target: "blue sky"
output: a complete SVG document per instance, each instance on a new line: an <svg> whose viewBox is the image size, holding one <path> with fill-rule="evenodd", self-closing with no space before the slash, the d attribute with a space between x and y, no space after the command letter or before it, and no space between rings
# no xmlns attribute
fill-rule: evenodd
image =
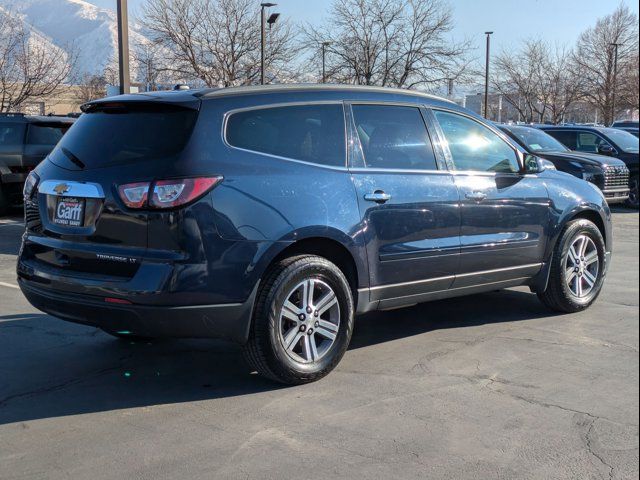
<svg viewBox="0 0 640 480"><path fill-rule="evenodd" d="M454 11L455 30L451 34L457 39L470 38L478 48L483 49L483 31L494 30L493 44L497 50L510 48L516 42L524 39L538 37L563 45L572 45L580 32L594 24L597 18L612 12L619 4L619 0L448 0ZM319 22L331 4L331 0L275 0L279 5L275 9L294 22ZM87 0L97 5L115 9L116 0ZM129 0L131 13L135 15L146 0ZM638 2L626 0L622 2L638 14Z"/></svg>

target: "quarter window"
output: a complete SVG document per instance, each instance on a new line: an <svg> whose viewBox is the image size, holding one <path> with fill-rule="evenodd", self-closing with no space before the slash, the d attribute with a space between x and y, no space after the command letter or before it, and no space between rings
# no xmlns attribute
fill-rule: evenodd
<svg viewBox="0 0 640 480"><path fill-rule="evenodd" d="M343 105L326 104L324 105L309 105L274 107L256 109L239 112L230 115L227 124L226 139L231 146L266 154L330 166L346 166L346 150Z"/></svg>
<svg viewBox="0 0 640 480"><path fill-rule="evenodd" d="M453 163L456 170L463 170L489 172L514 173L519 172L519 165L517 155L514 149L495 133L478 122L460 115L442 111L435 110L434 113L442 129L451 154Z"/></svg>
<svg viewBox="0 0 640 480"><path fill-rule="evenodd" d="M419 108L413 107L374 105L354 105L352 109L357 130L364 154L366 166L372 168L435 170L437 167L432 144Z"/></svg>

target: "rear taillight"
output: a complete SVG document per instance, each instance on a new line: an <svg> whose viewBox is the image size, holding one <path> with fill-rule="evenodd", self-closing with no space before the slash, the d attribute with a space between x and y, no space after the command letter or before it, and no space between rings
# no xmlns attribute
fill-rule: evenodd
<svg viewBox="0 0 640 480"><path fill-rule="evenodd" d="M127 184L117 187L121 199L129 208L138 209L144 208L161 209L175 208L193 202L204 195L222 181L222 176L202 177L166 180L158 180L154 182L144 182Z"/></svg>
<svg viewBox="0 0 640 480"><path fill-rule="evenodd" d="M25 200L31 199L34 193L39 182L39 176L35 172L31 171L27 177L23 189L23 195Z"/></svg>
<svg viewBox="0 0 640 480"><path fill-rule="evenodd" d="M150 183L148 182L139 182L137 183L126 184L118 187L118 191L121 199L127 207L137 209L146 207Z"/></svg>

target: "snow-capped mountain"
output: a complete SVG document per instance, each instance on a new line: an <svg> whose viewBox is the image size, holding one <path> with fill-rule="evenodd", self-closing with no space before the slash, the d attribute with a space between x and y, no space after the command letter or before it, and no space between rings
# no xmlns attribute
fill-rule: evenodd
<svg viewBox="0 0 640 480"><path fill-rule="evenodd" d="M34 34L60 48L67 50L74 49L78 56L75 71L76 75L89 74L103 74L104 68L117 59L117 19L114 11L98 7L83 0L0 0L0 6L20 16ZM150 42L142 33L139 25L132 21L129 26L130 48ZM132 62L132 77L135 78L135 63Z"/></svg>

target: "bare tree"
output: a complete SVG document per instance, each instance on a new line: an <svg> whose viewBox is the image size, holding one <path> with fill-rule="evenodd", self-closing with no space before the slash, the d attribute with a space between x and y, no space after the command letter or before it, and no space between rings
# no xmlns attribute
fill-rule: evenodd
<svg viewBox="0 0 640 480"><path fill-rule="evenodd" d="M621 109L640 110L640 68L639 53L637 49L632 55L624 70L620 74L618 82L619 87L618 87L617 91L619 99L619 105Z"/></svg>
<svg viewBox="0 0 640 480"><path fill-rule="evenodd" d="M319 69L320 56L316 53L324 41L332 41L327 50L327 76L331 81L352 84L390 86L402 88L434 87L443 85L447 79L460 79L466 73L469 63L464 54L469 50L469 42L455 43L447 38L453 27L451 10L440 0L334 0L326 23L318 28L308 25L304 27L304 47L311 52L311 62L314 69Z"/></svg>
<svg viewBox="0 0 640 480"><path fill-rule="evenodd" d="M105 77L101 75L96 75L84 74L77 83L77 98L80 103L83 104L105 96L106 92L107 81Z"/></svg>
<svg viewBox="0 0 640 480"><path fill-rule="evenodd" d="M582 97L581 79L573 69L573 53L565 48L556 46L552 47L543 40L526 40L517 52L504 50L494 60L495 70L493 88L506 99L526 122L541 122L547 120L557 123L562 121L570 107Z"/></svg>
<svg viewBox="0 0 640 480"><path fill-rule="evenodd" d="M583 94L591 104L598 108L605 124L610 124L615 118L618 111L627 107L621 102L617 103L617 111L613 112L615 53L616 49L614 44L618 44L618 79L633 78L634 70L637 79L637 66L634 62L638 53L638 18L625 5L620 5L613 13L598 20L595 26L586 30L580 35L577 45L575 56L577 72L584 80ZM617 82L619 87L624 82Z"/></svg>
<svg viewBox="0 0 640 480"><path fill-rule="evenodd" d="M548 118L555 124L562 122L571 107L582 98L582 78L578 75L573 67L573 52L565 48L556 46L555 48L547 50L548 54L543 73L541 101L546 107L548 114Z"/></svg>
<svg viewBox="0 0 640 480"><path fill-rule="evenodd" d="M172 69L166 61L166 52L158 42L151 42L136 45L133 50L132 55L136 67L138 80L143 83L148 91L153 91L158 90L159 84L171 81L167 74Z"/></svg>
<svg viewBox="0 0 640 480"><path fill-rule="evenodd" d="M67 79L72 68L75 55L71 48L69 53L59 48L48 45L44 40L28 30L18 16L0 8L0 112L18 109L26 101L38 99L51 95Z"/></svg>
<svg viewBox="0 0 640 480"><path fill-rule="evenodd" d="M524 42L521 49L516 52L504 50L495 57L494 64L493 88L500 94L518 111L520 117L526 122L541 121L546 113L546 106L541 100L544 81L544 73L545 67L548 62L546 45L541 40L529 40Z"/></svg>
<svg viewBox="0 0 640 480"><path fill-rule="evenodd" d="M209 86L230 86L257 83L260 73L260 4L254 0L154 0L147 2L143 10L145 26L157 42L161 43L169 51L171 70L182 77L196 77ZM287 21L282 21L269 29L268 46L266 54L266 68L272 78L284 70L292 55L293 45L291 29Z"/></svg>

